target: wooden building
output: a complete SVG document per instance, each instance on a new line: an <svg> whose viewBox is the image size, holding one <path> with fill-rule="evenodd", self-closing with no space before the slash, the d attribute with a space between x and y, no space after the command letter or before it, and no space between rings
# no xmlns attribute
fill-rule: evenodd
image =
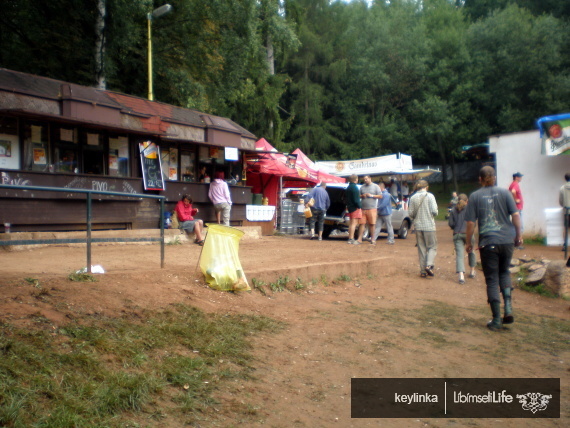
<svg viewBox="0 0 570 428"><path fill-rule="evenodd" d="M190 194L200 211L198 217L207 222L215 219L213 207L207 196L209 185L198 180L202 170L211 178L218 171L224 171L226 179L235 178L238 185L230 185L233 203L231 225L241 225L245 220L246 204L252 204L251 188L241 185L244 153L255 150L255 136L229 119L110 91L92 88L0 68L0 175L2 184L21 186L38 186L109 191L133 194L138 193L160 194L166 196L169 211L184 194ZM0 231L9 223L12 231L84 230L86 226L86 207L84 194L0 188ZM131 229L159 227L159 212L156 200L104 195L94 195L92 222L94 229ZM159 147L165 191L144 190L139 142L155 142Z"/></svg>

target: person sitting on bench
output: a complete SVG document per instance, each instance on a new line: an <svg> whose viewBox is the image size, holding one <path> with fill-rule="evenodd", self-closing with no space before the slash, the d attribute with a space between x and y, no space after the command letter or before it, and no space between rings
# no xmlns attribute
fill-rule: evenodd
<svg viewBox="0 0 570 428"><path fill-rule="evenodd" d="M203 235L203 221L199 219L194 219L193 216L197 214L199 210L192 207L192 198L186 193L177 204L175 210L180 225L179 227L189 233L194 232L196 237L195 243L202 246L204 242Z"/></svg>

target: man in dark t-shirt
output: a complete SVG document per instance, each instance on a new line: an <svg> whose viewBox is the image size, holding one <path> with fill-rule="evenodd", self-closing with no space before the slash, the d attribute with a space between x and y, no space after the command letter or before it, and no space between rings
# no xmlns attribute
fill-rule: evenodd
<svg viewBox="0 0 570 428"><path fill-rule="evenodd" d="M353 245L361 244L362 242L354 239L356 229L362 217L362 208L359 188L356 183L358 182L358 175L353 174L348 178L349 184L345 193L346 202L349 219L349 235L348 244L355 244Z"/></svg>
<svg viewBox="0 0 570 428"><path fill-rule="evenodd" d="M493 318L487 325L490 330L497 331L501 330L503 324L509 324L515 322L512 313L512 301L511 297L512 289L509 267L514 249L522 244L520 216L512 196L509 191L495 186L496 178L495 170L490 166L482 167L479 173L479 178L482 188L471 194L466 211L465 219L467 223L466 238L466 249L468 253L472 251L472 239L476 220L478 222L480 255L486 283L488 302L491 307ZM500 293L503 294L504 306L504 316L501 320Z"/></svg>

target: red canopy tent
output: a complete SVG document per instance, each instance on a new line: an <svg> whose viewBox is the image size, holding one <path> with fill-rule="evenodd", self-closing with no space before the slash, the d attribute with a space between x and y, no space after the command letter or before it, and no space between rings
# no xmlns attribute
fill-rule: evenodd
<svg viewBox="0 0 570 428"><path fill-rule="evenodd" d="M304 166L298 165L293 161L283 154L279 152L263 138L256 142L256 153L246 154L247 172L246 184L252 187L253 193L260 193L269 200L269 205L276 205L279 201L279 193L280 187L308 187L313 186L319 182L316 172L307 170Z"/></svg>
<svg viewBox="0 0 570 428"><path fill-rule="evenodd" d="M307 171L311 171L311 175L316 175L319 182L332 183L345 183L346 179L342 177L335 176L323 171L319 170L315 163L311 160L298 148L291 153L297 156L296 165L307 170Z"/></svg>
<svg viewBox="0 0 570 428"><path fill-rule="evenodd" d="M277 205L280 187L284 188L293 187L311 187L320 182L333 183L346 183L345 178L335 176L319 170L314 163L299 148L292 152L293 157L289 157L279 152L263 138L256 142L256 153L246 155L247 169L247 185L252 187L253 193L262 193L269 201L269 205Z"/></svg>

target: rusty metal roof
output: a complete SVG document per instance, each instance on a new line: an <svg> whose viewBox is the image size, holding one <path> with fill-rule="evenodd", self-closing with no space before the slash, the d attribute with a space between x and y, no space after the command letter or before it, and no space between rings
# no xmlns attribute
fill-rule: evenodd
<svg viewBox="0 0 570 428"><path fill-rule="evenodd" d="M171 105L134 96L111 91L94 88L6 69L0 68L0 92L11 93L17 97L23 96L59 102L67 100L80 102L103 106L108 108L120 110L121 114L138 116L142 118L158 118L162 121L176 123L193 127L207 128L208 127L239 134L247 138L257 138L252 133L229 119ZM45 108L40 109L36 112L33 111L35 103L27 103L29 113L46 114ZM2 110L7 111L11 108L15 111L22 106L15 102L13 106L2 105ZM90 118L101 124L94 118Z"/></svg>

